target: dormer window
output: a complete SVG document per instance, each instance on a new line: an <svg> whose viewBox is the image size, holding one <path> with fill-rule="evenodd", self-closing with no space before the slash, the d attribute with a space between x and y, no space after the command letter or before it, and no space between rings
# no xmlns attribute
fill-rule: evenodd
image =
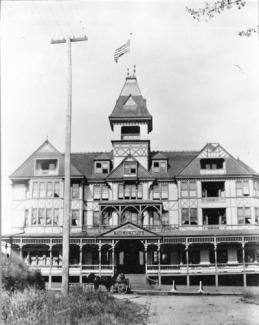
<svg viewBox="0 0 259 325"><path fill-rule="evenodd" d="M153 161L152 164L152 172L157 173L166 173L167 171L167 163L166 159L165 161L160 160L162 161Z"/></svg>
<svg viewBox="0 0 259 325"><path fill-rule="evenodd" d="M125 162L124 165L124 176L137 176L137 163L135 162Z"/></svg>
<svg viewBox="0 0 259 325"><path fill-rule="evenodd" d="M217 158L213 159L201 159L200 162L201 169L211 170L222 169L223 169L224 163L224 159L220 158Z"/></svg>
<svg viewBox="0 0 259 325"><path fill-rule="evenodd" d="M99 161L95 162L95 173L98 174L107 174L105 175L109 174L110 169L110 165L109 161Z"/></svg>
<svg viewBox="0 0 259 325"><path fill-rule="evenodd" d="M58 159L37 159L36 162L36 166L35 173L37 176L48 175L56 175L58 170Z"/></svg>

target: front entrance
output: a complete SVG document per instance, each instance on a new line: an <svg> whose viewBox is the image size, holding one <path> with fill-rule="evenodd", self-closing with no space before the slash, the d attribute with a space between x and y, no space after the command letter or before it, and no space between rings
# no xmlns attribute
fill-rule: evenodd
<svg viewBox="0 0 259 325"><path fill-rule="evenodd" d="M145 260L144 247L140 240L134 240L128 239L130 240L120 240L116 246L115 251L115 272L128 274L131 273L137 274L141 273L145 273Z"/></svg>

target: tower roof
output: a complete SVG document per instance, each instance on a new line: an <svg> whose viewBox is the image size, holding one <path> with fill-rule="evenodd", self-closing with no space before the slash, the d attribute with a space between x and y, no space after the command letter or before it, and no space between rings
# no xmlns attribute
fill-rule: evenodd
<svg viewBox="0 0 259 325"><path fill-rule="evenodd" d="M144 99L141 93L135 74L135 68L133 75L127 75L126 80L119 96L114 107L113 111L109 117L110 122L112 129L115 122L130 121L146 121L148 124L148 132L152 131L152 116L149 112L146 105L146 99Z"/></svg>

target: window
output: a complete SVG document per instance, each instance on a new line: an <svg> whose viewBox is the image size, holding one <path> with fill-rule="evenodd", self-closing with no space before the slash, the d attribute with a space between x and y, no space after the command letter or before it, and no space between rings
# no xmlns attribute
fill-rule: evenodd
<svg viewBox="0 0 259 325"><path fill-rule="evenodd" d="M124 176L137 176L137 163L135 162L125 162L124 165Z"/></svg>
<svg viewBox="0 0 259 325"><path fill-rule="evenodd" d="M38 198L38 182L33 182L32 185L32 198Z"/></svg>
<svg viewBox="0 0 259 325"><path fill-rule="evenodd" d="M254 196L257 196L258 198L259 194L259 181L255 181L253 182L254 188Z"/></svg>
<svg viewBox="0 0 259 325"><path fill-rule="evenodd" d="M79 226L79 210L72 210L72 226Z"/></svg>
<svg viewBox="0 0 259 325"><path fill-rule="evenodd" d="M109 172L109 168L110 170L109 165L110 165L109 161L102 161L100 162L95 162L95 173L98 174L108 174Z"/></svg>
<svg viewBox="0 0 259 325"><path fill-rule="evenodd" d="M47 198L51 198L53 195L53 182L47 182Z"/></svg>
<svg viewBox="0 0 259 325"><path fill-rule="evenodd" d="M118 186L118 199L132 200L141 199L142 199L143 193L143 189L142 184L137 184L139 185L133 184L128 184L124 185L120 184Z"/></svg>
<svg viewBox="0 0 259 325"><path fill-rule="evenodd" d="M138 126L122 126L121 129L121 139L124 140L135 139L139 139L140 135L140 127Z"/></svg>
<svg viewBox="0 0 259 325"><path fill-rule="evenodd" d="M25 210L24 223L24 227L27 227L29 223L29 210L27 209Z"/></svg>
<svg viewBox="0 0 259 325"><path fill-rule="evenodd" d="M59 182L55 182L54 185L54 197L59 197L60 195L60 183Z"/></svg>
<svg viewBox="0 0 259 325"><path fill-rule="evenodd" d="M54 209L53 224L54 225L58 225L59 223L59 209Z"/></svg>
<svg viewBox="0 0 259 325"><path fill-rule="evenodd" d="M44 224L45 214L45 209L41 208L39 208L38 211L38 223L39 225L43 225Z"/></svg>
<svg viewBox="0 0 259 325"><path fill-rule="evenodd" d="M249 181L247 180L238 180L240 181L236 181L236 195L239 196L249 196L250 193L249 188Z"/></svg>
<svg viewBox="0 0 259 325"><path fill-rule="evenodd" d="M93 190L93 196L94 200L108 200L109 198L109 194L108 187L106 185L102 184L98 185L94 185Z"/></svg>
<svg viewBox="0 0 259 325"><path fill-rule="evenodd" d="M36 160L36 175L52 175L57 173L57 169L58 161L57 159L40 159Z"/></svg>
<svg viewBox="0 0 259 325"><path fill-rule="evenodd" d="M197 197L197 182L195 181L181 181L181 196L182 198L189 197Z"/></svg>
<svg viewBox="0 0 259 325"><path fill-rule="evenodd" d="M201 169L214 170L219 169L223 169L224 165L224 159L220 158L215 158L213 159L201 159L200 162L200 167Z"/></svg>
<svg viewBox="0 0 259 325"><path fill-rule="evenodd" d="M155 173L166 173L167 171L167 161L153 161L152 164L152 171Z"/></svg>
<svg viewBox="0 0 259 325"><path fill-rule="evenodd" d="M99 211L94 211L93 214L93 226L95 227L99 226L100 217L99 216Z"/></svg>
<svg viewBox="0 0 259 325"><path fill-rule="evenodd" d="M59 209L55 209L49 208L45 209L43 208L35 209L37 208L32 208L31 213L31 225L45 225L49 226L54 225L58 225L59 221Z"/></svg>
<svg viewBox="0 0 259 325"><path fill-rule="evenodd" d="M53 182L47 181L49 182L33 182L32 185L32 198L48 198L59 197L60 187L60 183L58 182ZM53 190L54 188L54 192Z"/></svg>
<svg viewBox="0 0 259 325"><path fill-rule="evenodd" d="M51 208L47 208L46 211L46 225L51 225L52 223L52 209Z"/></svg>
<svg viewBox="0 0 259 325"><path fill-rule="evenodd" d="M39 185L39 197L41 198L45 198L46 193L45 186L46 184L44 182L40 182Z"/></svg>
<svg viewBox="0 0 259 325"><path fill-rule="evenodd" d="M164 199L168 199L169 195L168 184L164 183L166 184L162 184L154 185L153 188L153 199L156 200Z"/></svg>
<svg viewBox="0 0 259 325"><path fill-rule="evenodd" d="M37 209L35 208L33 208L32 211L31 223L32 225L36 225L37 223Z"/></svg>
<svg viewBox="0 0 259 325"><path fill-rule="evenodd" d="M78 183L74 183L73 185L72 183L72 189L71 193L72 191L71 195L72 199L79 199L80 193L80 188Z"/></svg>
<svg viewBox="0 0 259 325"><path fill-rule="evenodd" d="M238 207L237 210L237 218L238 224L250 224L252 223L251 216L251 211L250 207Z"/></svg>
<svg viewBox="0 0 259 325"><path fill-rule="evenodd" d="M181 215L182 213L182 225L197 225L198 223L198 221L197 208L182 208Z"/></svg>
<svg viewBox="0 0 259 325"><path fill-rule="evenodd" d="M259 208L257 207L255 207L255 224L259 224Z"/></svg>

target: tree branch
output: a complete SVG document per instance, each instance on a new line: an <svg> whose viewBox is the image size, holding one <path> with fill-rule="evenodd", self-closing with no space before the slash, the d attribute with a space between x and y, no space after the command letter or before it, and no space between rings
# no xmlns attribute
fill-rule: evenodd
<svg viewBox="0 0 259 325"><path fill-rule="evenodd" d="M241 9L247 4L247 0L218 0L213 3L213 4L206 2L203 8L195 9L191 9L193 8L186 7L187 12L196 20L200 22L201 20L205 20L205 22L208 22L208 20L214 18L215 15L220 13L227 9L232 9L233 7L237 7L237 9ZM248 28L247 30L241 31L237 34L240 36L244 36L249 37L253 34L255 33L259 33L259 26L257 26L253 28Z"/></svg>

